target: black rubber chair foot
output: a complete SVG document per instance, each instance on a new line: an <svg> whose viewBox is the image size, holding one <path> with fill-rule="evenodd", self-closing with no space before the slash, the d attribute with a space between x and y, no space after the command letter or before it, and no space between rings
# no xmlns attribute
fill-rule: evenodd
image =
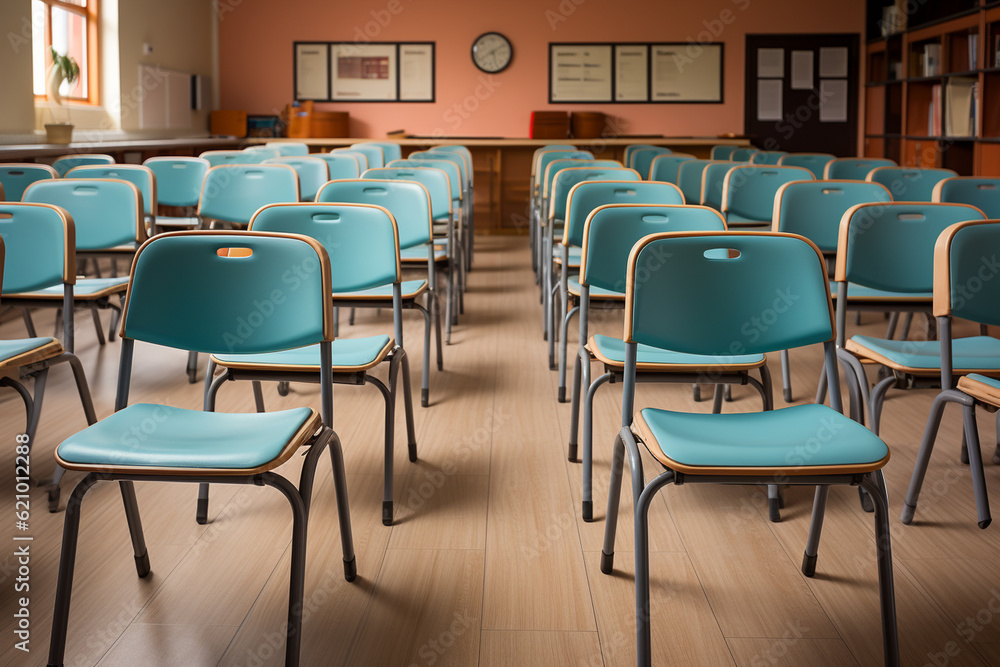
<svg viewBox="0 0 1000 667"><path fill-rule="evenodd" d="M593 522L593 501L582 501L582 514L584 521L589 522Z"/></svg>
<svg viewBox="0 0 1000 667"><path fill-rule="evenodd" d="M141 578L147 577L151 569L148 551L141 556L135 556L134 558L136 566L137 575Z"/></svg>
<svg viewBox="0 0 1000 667"><path fill-rule="evenodd" d="M429 405L429 389L421 389L421 407L427 408Z"/></svg>
<svg viewBox="0 0 1000 667"><path fill-rule="evenodd" d="M415 442L408 444L408 457L410 462L417 462L417 446Z"/></svg>
<svg viewBox="0 0 1000 667"><path fill-rule="evenodd" d="M188 371L188 378L189 384L195 384L197 381L197 369Z"/></svg>
<svg viewBox="0 0 1000 667"><path fill-rule="evenodd" d="M387 526L391 526L393 522L393 501L383 501L382 510L382 521L383 525Z"/></svg>
<svg viewBox="0 0 1000 667"><path fill-rule="evenodd" d="M605 554L602 549L600 568L602 573L607 574L611 574L613 570L614 554Z"/></svg>
<svg viewBox="0 0 1000 667"><path fill-rule="evenodd" d="M566 386L562 386L558 388L558 402L562 403L566 403Z"/></svg>
<svg viewBox="0 0 1000 667"><path fill-rule="evenodd" d="M48 510L50 513L54 513L58 512L59 508L61 489L57 484L47 489L47 494Z"/></svg>
<svg viewBox="0 0 1000 667"><path fill-rule="evenodd" d="M978 525L980 529L985 529L991 524L992 520L991 518L987 518L987 519L980 521L977 522L977 526Z"/></svg>
<svg viewBox="0 0 1000 667"><path fill-rule="evenodd" d="M732 385L726 385L724 389L724 402L733 402L732 391Z"/></svg>
<svg viewBox="0 0 1000 667"><path fill-rule="evenodd" d="M859 487L859 495L861 503L862 508L865 512L870 513L874 513L874 505L872 500L865 490Z"/></svg>
<svg viewBox="0 0 1000 667"><path fill-rule="evenodd" d="M356 558L352 557L349 561L344 561L345 580L349 582L354 581L357 575Z"/></svg>
<svg viewBox="0 0 1000 667"><path fill-rule="evenodd" d="M199 498L197 502L196 519L197 523L201 525L206 525L208 522L207 517L208 513L209 501L207 498L203 499Z"/></svg>
<svg viewBox="0 0 1000 667"><path fill-rule="evenodd" d="M287 396L289 393L289 382L278 382L277 393L281 396Z"/></svg>
<svg viewBox="0 0 1000 667"><path fill-rule="evenodd" d="M779 502L777 498L769 498L768 501L769 514L769 518L771 522L776 523L780 522L780 511Z"/></svg>
<svg viewBox="0 0 1000 667"><path fill-rule="evenodd" d="M960 452L960 460L962 464L969 465L969 459L968 450L967 446L962 445Z"/></svg>
<svg viewBox="0 0 1000 667"><path fill-rule="evenodd" d="M785 403L789 403L793 402L793 399L792 394L790 389L786 389L784 390L783 391L783 396Z"/></svg>
<svg viewBox="0 0 1000 667"><path fill-rule="evenodd" d="M817 555L810 556L806 553L804 553L802 564L802 573L807 577L814 577L816 569Z"/></svg>
<svg viewBox="0 0 1000 667"><path fill-rule="evenodd" d="M576 443L570 443L568 447L568 460L571 462L579 462L577 455L578 451L578 447Z"/></svg>
<svg viewBox="0 0 1000 667"><path fill-rule="evenodd" d="M555 362L554 357L550 356L549 359L548 363L549 367L549 370L557 370L557 366Z"/></svg>
<svg viewBox="0 0 1000 667"><path fill-rule="evenodd" d="M914 517L916 506L907 504L904 500L903 507L900 516L900 520L903 524L908 525L912 524Z"/></svg>
<svg viewBox="0 0 1000 667"><path fill-rule="evenodd" d="M702 396L700 385L693 385L693 400L696 402L700 402L704 400Z"/></svg>
<svg viewBox="0 0 1000 667"><path fill-rule="evenodd" d="M1000 464L1000 447L998 447L998 448L995 452L992 458L992 462L995 464Z"/></svg>

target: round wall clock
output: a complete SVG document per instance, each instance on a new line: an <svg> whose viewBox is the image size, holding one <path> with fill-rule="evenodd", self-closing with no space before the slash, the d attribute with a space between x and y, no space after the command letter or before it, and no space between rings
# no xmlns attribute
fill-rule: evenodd
<svg viewBox="0 0 1000 667"><path fill-rule="evenodd" d="M513 52L512 46L508 38L498 32L487 32L476 38L472 46L471 52L473 63L482 71L488 73L497 73L507 68L512 60Z"/></svg>

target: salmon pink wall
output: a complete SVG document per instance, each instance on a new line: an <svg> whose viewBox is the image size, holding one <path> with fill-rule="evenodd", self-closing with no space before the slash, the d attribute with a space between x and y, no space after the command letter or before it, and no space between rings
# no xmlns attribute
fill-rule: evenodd
<svg viewBox="0 0 1000 667"><path fill-rule="evenodd" d="M474 0L283 0L217 0L219 24L220 95L223 108L244 109L251 113L275 113L293 98L293 41L436 41L436 103L335 103L319 107L350 112L352 137L379 137L396 128L423 135L527 137L530 110L600 110L619 119L615 127L623 134L655 133L670 136L706 136L742 131L745 33L863 32L864 0L845 0L835 3L794 0ZM725 104L621 105L548 105L548 43L572 41L725 42ZM511 39L515 55L509 69L493 76L481 73L471 62L470 49L474 38L486 31L499 31Z"/></svg>

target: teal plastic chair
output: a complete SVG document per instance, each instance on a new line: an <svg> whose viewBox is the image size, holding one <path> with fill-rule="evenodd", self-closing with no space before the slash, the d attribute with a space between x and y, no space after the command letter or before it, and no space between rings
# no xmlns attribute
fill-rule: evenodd
<svg viewBox="0 0 1000 667"><path fill-rule="evenodd" d="M426 279L404 280L402 284L402 308L419 310L424 319L424 337L421 397L421 407L428 407L431 348L431 322L434 321L437 369L443 371L441 312L436 267L439 259L446 259L445 252L432 246L432 221L430 196L426 187L419 182L404 180L368 180L333 180L323 186L317 196L317 202L370 204L383 207L391 213L397 225L402 266L413 268L427 267ZM392 301L392 286L387 284L379 287L353 292L334 294L336 300L351 299L351 308L390 308ZM426 293L426 307L417 300Z"/></svg>
<svg viewBox="0 0 1000 667"><path fill-rule="evenodd" d="M813 180L812 172L805 168L749 165L736 167L726 173L723 183L723 194L721 211L730 227L749 226L771 226L774 214L775 198L778 191L784 184L795 181Z"/></svg>
<svg viewBox="0 0 1000 667"><path fill-rule="evenodd" d="M300 201L313 201L320 187L326 182L330 180L328 166L325 160L308 156L297 156L293 157L284 157L270 158L262 162L262 164L283 164L292 167L297 173L300 191L299 196Z"/></svg>
<svg viewBox="0 0 1000 667"><path fill-rule="evenodd" d="M824 172L824 179L865 180L869 172L877 167L890 166L897 166L893 160L885 158L874 158L854 157L852 158L836 158L827 163Z"/></svg>
<svg viewBox="0 0 1000 667"><path fill-rule="evenodd" d="M299 188L297 171L289 165L280 164L232 165L214 166L207 171L197 212L203 226L213 228L218 222L244 228L258 209L271 203L293 203L299 201Z"/></svg>
<svg viewBox="0 0 1000 667"><path fill-rule="evenodd" d="M382 149L384 161L387 163L393 160L397 160L402 159L402 152L400 144L396 142L367 142L367 143Z"/></svg>
<svg viewBox="0 0 1000 667"><path fill-rule="evenodd" d="M75 167L67 172L65 178L90 179L111 179L127 181L136 186L142 197L143 212L145 216L147 225L147 231L151 232L155 227L158 210L157 181L154 174L147 166L128 164L116 164L111 166L99 165L86 165Z"/></svg>
<svg viewBox="0 0 1000 667"><path fill-rule="evenodd" d="M720 211L722 207L724 182L727 174L731 169L749 164L745 162L717 161L706 165L702 172L701 188L698 200L685 200L691 203L699 203Z"/></svg>
<svg viewBox="0 0 1000 667"><path fill-rule="evenodd" d="M374 168L374 165L369 165L367 153L359 151L344 147L345 148L337 148L330 151L331 154L341 155L353 157L357 162L360 174L370 168Z"/></svg>
<svg viewBox="0 0 1000 667"><path fill-rule="evenodd" d="M630 153L628 166L636 170L644 180L649 180L651 164L655 158L664 155L669 155L673 152L668 148L662 147L650 147L648 148L639 148L634 150Z"/></svg>
<svg viewBox="0 0 1000 667"><path fill-rule="evenodd" d="M637 651L637 665L651 664L648 510L657 492L667 484L717 484L770 485L777 479L790 484L817 487L802 568L803 575L813 577L829 485L861 485L875 500L875 542L885 665L900 665L886 487L882 470L889 458L889 448L872 432L841 414L834 348L834 325L823 255L804 238L769 233L729 231L658 234L645 237L633 248L626 275L626 311L622 342L624 362L621 429L614 441L601 571L612 573L623 465L627 455L633 488ZM648 408L633 412L640 345L697 355L734 355L734 341L739 341L739 353L755 355L822 342L834 406L806 405L743 414L695 414ZM795 285L799 297L780 318L752 341L742 332L749 321L774 308L774 294ZM646 483L639 444L655 458L663 472ZM818 431L831 436L817 439ZM738 558L738 546L729 547Z"/></svg>
<svg viewBox="0 0 1000 667"><path fill-rule="evenodd" d="M53 167L44 164L30 163L0 163L0 190L3 194L2 199L9 202L20 202L24 191L34 181L59 178L59 175Z"/></svg>
<svg viewBox="0 0 1000 667"><path fill-rule="evenodd" d="M255 159L257 159L257 163L262 163L266 160L276 158L281 156L280 150L275 147L262 145L252 145L243 149L243 152L252 154Z"/></svg>
<svg viewBox="0 0 1000 667"><path fill-rule="evenodd" d="M68 263L62 255L68 251L72 259L72 244L65 245L66 229L72 230L72 224L57 207L13 203L0 205L0 295L4 289L15 291L65 283L69 295L66 303L72 303L72 291L76 276L66 271ZM49 369L59 363L67 362L72 370L87 423L93 425L97 420L84 369L76 356L66 351L55 337L33 337L17 339L0 339L0 385L14 389L24 402L26 413L25 440L17 439L16 448L18 456L29 457L35 445ZM50 512L58 510L61 469L57 467L56 473L46 482ZM72 317L64 321L64 338L72 340ZM64 253L52 253L53 245L59 246ZM5 247L11 249L9 259L5 259ZM29 392L26 385L30 379L34 390Z"/></svg>
<svg viewBox="0 0 1000 667"><path fill-rule="evenodd" d="M986 336L954 339L952 335L952 319L958 317L984 326L1000 324L997 305L1000 300L1000 284L993 280L985 279L983 275L996 276L999 268L983 255L983 248L996 248L1000 242L1000 220L978 220L955 224L944 230L938 239L934 252L934 314L937 320L939 336L938 351L941 390L932 405L901 515L902 523L912 524L920 491L929 463L943 411L948 402L962 404L964 421L963 460L969 462L977 511L977 524L983 530L991 524L991 517L976 418L976 406L981 405L993 411L1000 405L1000 382L996 378L1000 373L1000 341ZM926 359L913 365L925 366L933 360L929 346L916 352L926 354ZM971 362L978 372L969 374L965 367ZM956 372L961 375L956 388L953 384ZM1000 452L999 447L994 454L994 462ZM995 356L988 359L990 348Z"/></svg>
<svg viewBox="0 0 1000 667"><path fill-rule="evenodd" d="M622 162L623 165L631 168L632 164L632 156L633 152L644 149L655 149L659 147L649 144L631 144L624 147Z"/></svg>
<svg viewBox="0 0 1000 667"><path fill-rule="evenodd" d="M731 160L733 152L740 147L733 145L716 145L711 148L710 155L710 160Z"/></svg>
<svg viewBox="0 0 1000 667"><path fill-rule="evenodd" d="M282 142L269 142L264 144L264 148L277 150L280 157L299 157L309 155L309 147L306 143L281 141Z"/></svg>
<svg viewBox="0 0 1000 667"><path fill-rule="evenodd" d="M879 183L886 186L892 195L894 201L908 201L929 202L933 200L934 187L941 181L958 175L951 169L916 169L900 167L877 167L868 174L866 180Z"/></svg>
<svg viewBox="0 0 1000 667"><path fill-rule="evenodd" d="M787 156L789 154L784 151L758 151L751 156L750 163L756 165L768 165L775 166L779 165L781 159Z"/></svg>
<svg viewBox="0 0 1000 667"><path fill-rule="evenodd" d="M832 154L818 153L790 153L780 157L777 163L780 166L786 166L801 167L809 169L813 174L816 179L825 179L826 165L836 158Z"/></svg>
<svg viewBox="0 0 1000 667"><path fill-rule="evenodd" d="M674 153L655 156L652 161L650 167L648 180L678 184L679 168L685 162L690 161L695 159L693 155Z"/></svg>
<svg viewBox="0 0 1000 667"><path fill-rule="evenodd" d="M561 149L559 150L541 150L535 153L537 157L534 164L533 177L529 207L530 216L529 223L529 239L533 252L534 259L533 263L536 273L536 283L541 285L542 242L541 227L547 210L544 199L544 178L549 164L556 160L570 159L579 160L593 160L595 156L591 152L572 149Z"/></svg>
<svg viewBox="0 0 1000 667"><path fill-rule="evenodd" d="M725 160L718 161L714 160L695 159L682 162L678 167L677 183L685 197L685 202L689 204L701 204L702 181L705 168L712 163L731 163Z"/></svg>
<svg viewBox="0 0 1000 667"><path fill-rule="evenodd" d="M52 166L60 177L64 177L69 170L77 166L90 165L107 165L114 164L115 160L112 156L104 154L78 154L62 156L55 159Z"/></svg>
<svg viewBox="0 0 1000 667"><path fill-rule="evenodd" d="M1000 219L1000 178L978 177L951 177L938 182L935 186L931 200L935 202L971 204L984 212L989 219Z"/></svg>
<svg viewBox="0 0 1000 667"><path fill-rule="evenodd" d="M549 144L535 150L532 158L529 188L529 208L528 213L529 245L531 249L532 269L536 275L536 285L538 281L539 271L538 267L540 243L536 243L536 232L539 231L538 226L541 213L539 209L540 201L540 185L539 162L542 154L551 151L576 151L576 147L568 144Z"/></svg>
<svg viewBox="0 0 1000 667"><path fill-rule="evenodd" d="M736 149L731 153L730 160L737 162L750 162L753 156L760 151L758 149L751 147L741 147Z"/></svg>
<svg viewBox="0 0 1000 667"><path fill-rule="evenodd" d="M333 419L331 266L322 245L300 236L238 232L195 231L161 234L142 247L136 256L122 328L122 352L114 414L60 443L55 457L62 466L85 473L67 504L48 663L63 665L82 501L86 493L99 482L119 481L138 575L145 578L151 570L133 483L152 481L270 486L281 492L291 505L293 519L287 623L285 627L285 666L299 664L302 624L308 520L316 465L329 446L331 452L346 580L353 581L357 574L340 440L331 429ZM208 353L262 354L319 345L321 414L307 406L275 412L226 414L143 403L128 405L135 341ZM306 450L298 487L274 470L301 450ZM294 290L282 279L291 266L314 266L317 270L302 273ZM249 319L258 324L245 336L233 324ZM235 257L219 250L239 249ZM143 438L121 436L142 431ZM142 425L156 423L154 434ZM274 309L270 318L262 309Z"/></svg>
<svg viewBox="0 0 1000 667"><path fill-rule="evenodd" d="M888 294L882 305L882 310L913 311L930 309L934 285L935 246L941 233L958 222L986 219L983 213L970 205L896 202L885 204L864 204L854 207L842 221L836 266L837 298L838 347L842 348L841 359L853 372L854 383L868 407L871 429L878 434L883 400L889 388L917 388L938 382L941 371L940 344L936 341L916 341L860 336L845 339L846 306L853 290L868 288ZM958 339L953 347L955 375L1000 368L1000 341L986 337ZM882 365L889 372L869 391L862 362Z"/></svg>
<svg viewBox="0 0 1000 667"><path fill-rule="evenodd" d="M384 167L386 161L384 153L381 147L367 142L363 142L350 145L350 150L363 153L367 159L369 169Z"/></svg>
<svg viewBox="0 0 1000 667"><path fill-rule="evenodd" d="M190 228L197 227L201 224L196 212L205 176L210 166L206 159L191 157L154 157L146 160L143 164L153 172L156 182L156 197L158 206L167 206L185 209L186 215L178 217L158 215L153 233L167 229Z"/></svg>
<svg viewBox="0 0 1000 667"><path fill-rule="evenodd" d="M203 152L198 156L208 161L210 167L229 165L247 165L260 164L263 160L275 156L268 153L261 153L258 151L234 150L212 150Z"/></svg>
<svg viewBox="0 0 1000 667"><path fill-rule="evenodd" d="M334 180L353 179L360 178L362 171L359 166L359 162L357 157L340 153L314 153L309 156L323 160L327 164L329 180Z"/></svg>
<svg viewBox="0 0 1000 667"><path fill-rule="evenodd" d="M334 383L348 385L371 384L379 390L385 403L383 525L393 525L393 463L396 396L399 388L398 375L401 368L409 457L410 461L416 461L417 455L413 421L409 363L403 345L402 306L402 283L396 223L386 209L369 205L304 203L268 205L259 210L250 222L250 231L305 235L322 244L330 257L332 292L355 292L392 285L393 335L378 335L349 339L339 338L332 342L332 370ZM319 382L319 346L255 355L215 354L211 358L207 375L214 378L206 389L206 405L212 408L219 388L230 380L252 380L258 412L264 411L261 381L294 379L312 382ZM204 485L198 507L199 524L208 521L208 488ZM388 364L388 382L384 383L370 372L382 364ZM222 368L222 374L215 375L216 368Z"/></svg>

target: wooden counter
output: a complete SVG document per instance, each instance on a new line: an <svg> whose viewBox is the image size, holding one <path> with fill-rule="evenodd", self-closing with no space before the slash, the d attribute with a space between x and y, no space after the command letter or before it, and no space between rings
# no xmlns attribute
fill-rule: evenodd
<svg viewBox="0 0 1000 667"><path fill-rule="evenodd" d="M67 145L61 144L20 144L0 146L0 162L12 162L33 161L37 158L55 158L63 155L97 153L111 154L119 162L140 162L151 156L160 155L195 155L208 150L220 150L236 148L246 144L247 140L234 138L188 137L172 139L147 139L98 142L75 142ZM126 160L126 154L140 154L139 160ZM85 134L84 130L78 134Z"/></svg>

